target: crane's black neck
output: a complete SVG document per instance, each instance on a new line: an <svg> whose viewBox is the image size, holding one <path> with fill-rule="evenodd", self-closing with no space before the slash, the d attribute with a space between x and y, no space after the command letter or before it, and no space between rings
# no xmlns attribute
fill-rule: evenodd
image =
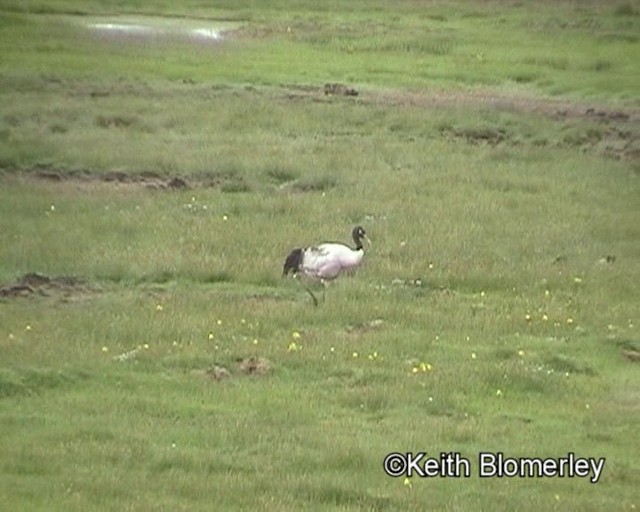
<svg viewBox="0 0 640 512"><path fill-rule="evenodd" d="M355 243L355 251L358 251L363 250L363 240L361 236L358 233L354 232L353 235L353 239Z"/></svg>
<svg viewBox="0 0 640 512"><path fill-rule="evenodd" d="M355 243L355 251L358 251L363 250L363 243L364 231L361 227L357 226L353 231L352 233L352 237Z"/></svg>

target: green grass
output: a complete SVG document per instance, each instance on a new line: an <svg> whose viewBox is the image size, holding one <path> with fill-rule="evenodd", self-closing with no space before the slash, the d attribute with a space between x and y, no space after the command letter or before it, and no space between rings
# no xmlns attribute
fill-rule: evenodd
<svg viewBox="0 0 640 512"><path fill-rule="evenodd" d="M638 507L640 391L638 378L640 271L637 36L640 12L633 3L434 2L426 6L370 0L345 4L309 2L133 2L27 1L0 3L0 291L33 271L54 278L17 296L0 296L0 496L10 510L632 510ZM363 224L373 242L357 275L333 283L316 309L300 285L280 278L283 259L292 247L327 239L346 241L354 224ZM580 478L506 479L477 477L477 454L489 451L516 457L606 457L603 477L596 485ZM220 43L203 45L178 36L118 41L93 34L84 23L118 15L172 27L224 22L238 24L238 32ZM383 473L384 456L390 452L458 452L472 461L471 479L393 479ZM251 357L267 359L272 369L264 375L244 375L239 363ZM324 93L325 82L356 88L358 97ZM231 377L216 381L213 367L226 367Z"/></svg>
<svg viewBox="0 0 640 512"><path fill-rule="evenodd" d="M637 101L637 84L640 72L636 60L640 15L627 4L601 6L597 1L577 6L572 3L540 4L533 20L528 4L487 3L483 5L441 2L418 10L412 2L397 2L392 13L383 5L368 2L339 9L303 1L286 7L286 11L270 2L236 7L221 5L205 11L197 1L168 7L161 2L146 3L145 8L133 3L110 10L99 3L85 3L81 11L77 2L49 4L22 2L22 9L7 1L2 22L3 57L0 70L19 68L24 73L49 76L63 74L79 77L157 79L250 84L314 83L333 80L378 87L514 87L560 95L569 93L584 97ZM190 44L184 40L167 42L157 38L131 44L114 43L112 37L100 37L88 28L98 15L121 13L136 23L140 14L166 14L177 18L176 23L184 24L183 16L197 17L200 24L216 24L216 20L229 20L241 24L239 45ZM30 37L34 34L49 34L48 38ZM26 15L30 12L46 11L38 15Z"/></svg>

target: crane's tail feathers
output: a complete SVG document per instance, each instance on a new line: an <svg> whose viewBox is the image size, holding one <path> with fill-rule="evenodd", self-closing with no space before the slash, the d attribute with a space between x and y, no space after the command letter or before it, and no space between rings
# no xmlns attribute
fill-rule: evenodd
<svg viewBox="0 0 640 512"><path fill-rule="evenodd" d="M300 269L302 264L303 254L303 250L300 248L298 248L291 251L291 252L287 257L284 264L283 269L283 277L291 273L295 275Z"/></svg>

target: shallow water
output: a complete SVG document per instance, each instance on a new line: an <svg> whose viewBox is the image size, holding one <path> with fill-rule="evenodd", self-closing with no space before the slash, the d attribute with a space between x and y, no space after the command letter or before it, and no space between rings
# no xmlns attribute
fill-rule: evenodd
<svg viewBox="0 0 640 512"><path fill-rule="evenodd" d="M147 38L148 37L183 37L203 41L219 41L223 39L225 33L238 27L238 23L221 22L205 20L182 18L116 16L99 19L92 19L86 22L87 27L98 34L113 37L126 37L130 36Z"/></svg>

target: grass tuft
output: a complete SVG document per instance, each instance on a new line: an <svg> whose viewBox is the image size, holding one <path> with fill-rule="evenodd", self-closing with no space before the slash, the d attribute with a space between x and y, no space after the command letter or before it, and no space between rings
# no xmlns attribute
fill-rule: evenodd
<svg viewBox="0 0 640 512"><path fill-rule="evenodd" d="M233 278L232 274L226 271L217 271L219 272L208 273L202 278L202 282L206 284L212 284L219 283L232 282Z"/></svg>
<svg viewBox="0 0 640 512"><path fill-rule="evenodd" d="M73 370L71 369L59 370L52 368L37 368L16 368L10 369L6 368L0 370L0 398L6 398L21 395L29 396L43 393L43 392L67 387L84 381L91 377L89 372L82 370Z"/></svg>

